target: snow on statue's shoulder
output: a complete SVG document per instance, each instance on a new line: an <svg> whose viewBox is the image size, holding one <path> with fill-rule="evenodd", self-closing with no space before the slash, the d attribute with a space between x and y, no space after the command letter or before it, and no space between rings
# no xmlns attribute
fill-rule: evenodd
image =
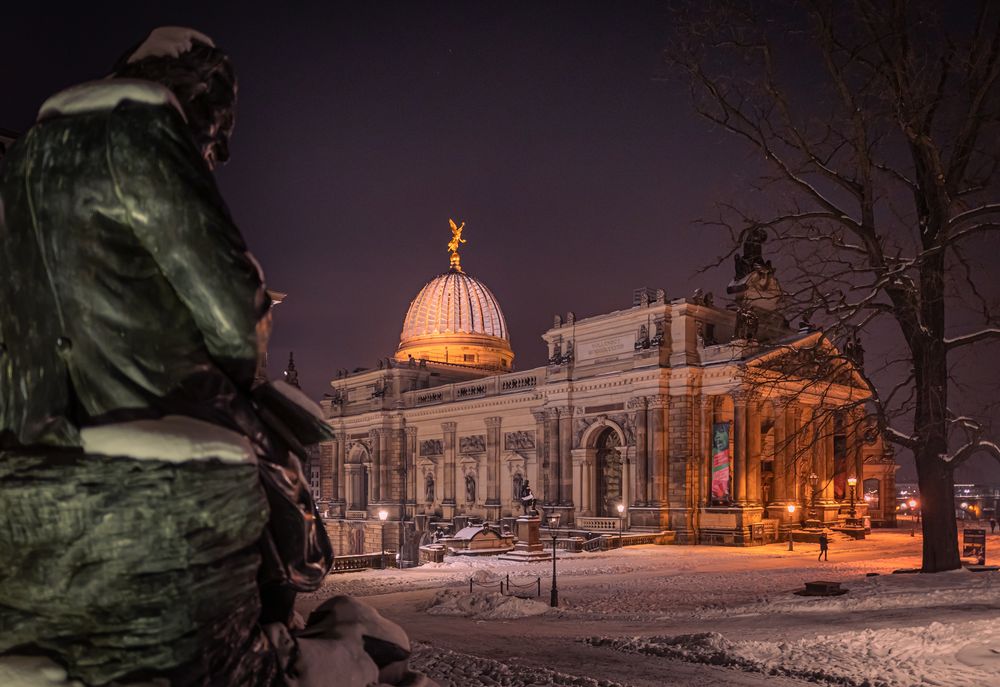
<svg viewBox="0 0 1000 687"><path fill-rule="evenodd" d="M183 111L173 93L163 85L149 81L137 79L107 79L83 83L66 89L48 98L40 108L37 119L41 121L51 117L72 115L113 109L120 103L127 100L154 105L168 105L175 108L186 119Z"/></svg>
<svg viewBox="0 0 1000 687"><path fill-rule="evenodd" d="M82 428L81 433L84 452L91 454L127 457L138 460L157 460L167 462L181 462L213 459L234 463L255 463L255 454L249 440L236 432L197 419L180 416L167 416L160 419L142 420L99 426Z"/></svg>
<svg viewBox="0 0 1000 687"><path fill-rule="evenodd" d="M270 383L273 389L286 399L294 404L315 418L322 420L323 416L320 406L299 389L281 380L275 380Z"/></svg>

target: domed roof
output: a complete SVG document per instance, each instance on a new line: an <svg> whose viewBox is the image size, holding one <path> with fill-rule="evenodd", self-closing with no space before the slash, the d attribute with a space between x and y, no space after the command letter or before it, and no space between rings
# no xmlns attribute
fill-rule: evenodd
<svg viewBox="0 0 1000 687"><path fill-rule="evenodd" d="M453 269L434 278L423 287L411 303L405 318L401 335L401 347L409 340L419 337L447 334L472 334L493 337L509 341L508 331L503 314L494 295L482 282L459 270Z"/></svg>

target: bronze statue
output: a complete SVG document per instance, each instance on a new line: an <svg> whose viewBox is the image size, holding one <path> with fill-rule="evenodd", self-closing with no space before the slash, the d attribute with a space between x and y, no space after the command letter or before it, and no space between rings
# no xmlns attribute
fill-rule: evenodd
<svg viewBox="0 0 1000 687"><path fill-rule="evenodd" d="M108 78L73 87L46 100L32 129L13 145L0 170L0 405L0 509L11 524L0 533L0 650L40 647L64 663L71 677L99 685L133 674L165 677L173 684L280 685L291 658L280 655L274 635L289 637L295 593L318 589L332 562L332 550L301 469L306 444L329 438L329 430L309 400L283 382L256 384L255 371L266 347L271 303L258 262L251 256L211 174L227 158L236 102L236 77L228 56L205 35L190 29L164 26L122 57ZM46 529L22 526L39 518L31 509L58 502ZM51 574L66 582L60 604L51 604ZM379 668L371 661L359 670L376 682ZM119 437L114 453L96 437ZM5 531L32 532L11 543Z"/></svg>

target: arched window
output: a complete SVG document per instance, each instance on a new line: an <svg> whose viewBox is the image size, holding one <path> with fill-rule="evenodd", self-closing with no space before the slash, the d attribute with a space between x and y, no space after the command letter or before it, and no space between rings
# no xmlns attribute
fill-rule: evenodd
<svg viewBox="0 0 1000 687"><path fill-rule="evenodd" d="M876 478L868 478L863 481L863 497L868 506L870 511L880 511L880 481Z"/></svg>

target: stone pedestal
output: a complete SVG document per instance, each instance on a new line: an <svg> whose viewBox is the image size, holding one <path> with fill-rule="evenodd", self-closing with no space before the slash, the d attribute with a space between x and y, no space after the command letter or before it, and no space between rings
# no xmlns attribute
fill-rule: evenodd
<svg viewBox="0 0 1000 687"><path fill-rule="evenodd" d="M546 551L540 539L540 517L522 517L517 518L516 525L516 533L518 540L512 551L502 554L498 558L505 560L512 560L524 562L531 562L551 560L551 553Z"/></svg>

